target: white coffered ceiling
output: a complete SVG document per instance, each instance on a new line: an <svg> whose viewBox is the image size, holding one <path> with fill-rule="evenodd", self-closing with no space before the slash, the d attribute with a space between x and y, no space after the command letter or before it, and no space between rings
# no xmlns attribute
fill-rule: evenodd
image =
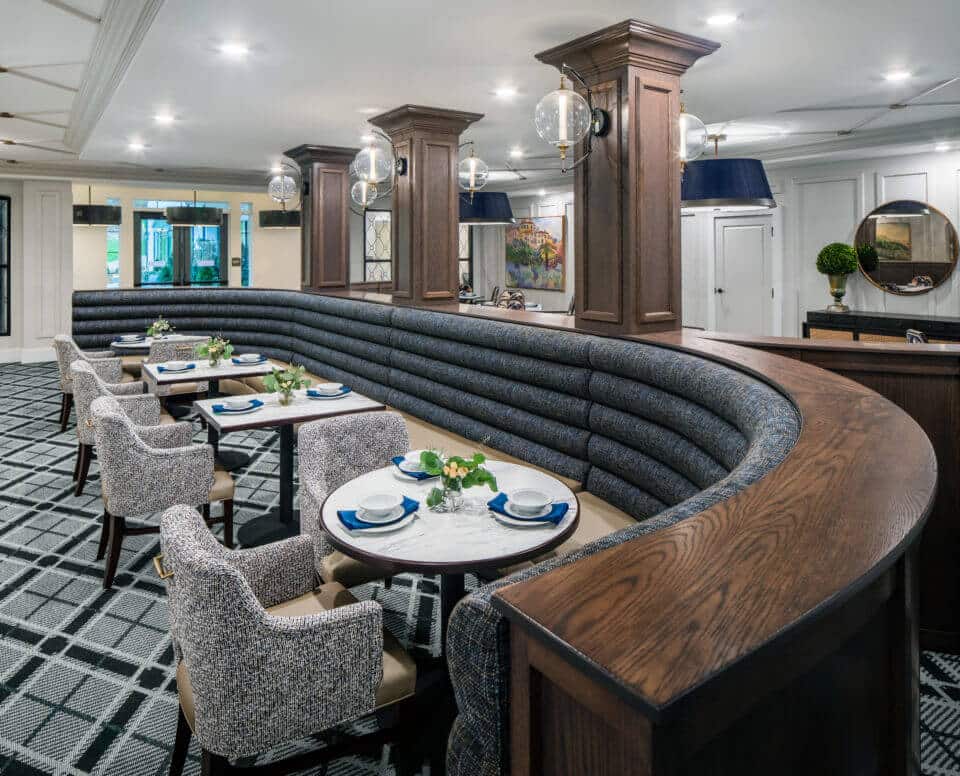
<svg viewBox="0 0 960 776"><path fill-rule="evenodd" d="M955 0L925 0L911 4L890 0L766 0L590 0L554 0L550 2L428 0L165 0L81 155L82 164L130 163L152 167L210 167L236 171L267 170L284 149L303 143L357 146L365 109L388 109L407 102L484 112L485 118L467 133L494 168L510 162L526 168L551 164L528 158L549 152L533 131L532 110L541 95L556 86L557 74L533 59L536 52L631 16L721 42L722 49L697 64L683 79L687 108L727 135L726 154L751 153L775 159L874 144L927 143L960 136L960 108L929 103L960 100L960 81L898 111L869 108L905 101L940 82L960 75L960 4ZM42 0L0 0L0 18L17 20L0 28L0 65L43 65L31 71L76 87L95 32L92 25ZM0 110L47 111L63 124L73 93L0 74ZM57 142L64 136L55 129L0 119L0 133ZM720 11L734 11L741 19L730 27L708 29L704 18ZM251 53L236 60L218 52L223 41L246 42ZM883 79L884 73L898 67L913 73L908 81L894 86ZM102 0L68 0L92 16L101 13ZM173 126L156 126L152 117L161 110L176 116ZM497 98L492 91L509 84L519 92L511 101ZM790 109L861 105L842 111L782 112ZM836 133L877 117L853 136L837 137ZM510 147L523 148L526 160L509 159ZM27 155L27 149L8 147L1 156ZM148 146L136 154L126 148L132 140Z"/></svg>

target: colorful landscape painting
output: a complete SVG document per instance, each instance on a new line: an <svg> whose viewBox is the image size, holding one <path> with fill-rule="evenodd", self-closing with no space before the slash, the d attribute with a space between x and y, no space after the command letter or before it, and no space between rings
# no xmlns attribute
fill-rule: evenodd
<svg viewBox="0 0 960 776"><path fill-rule="evenodd" d="M912 244L911 223L903 221L881 221L877 223L875 245L880 260L895 261L912 261Z"/></svg>
<svg viewBox="0 0 960 776"><path fill-rule="evenodd" d="M506 287L558 291L565 291L566 216L558 216L523 218L506 229Z"/></svg>

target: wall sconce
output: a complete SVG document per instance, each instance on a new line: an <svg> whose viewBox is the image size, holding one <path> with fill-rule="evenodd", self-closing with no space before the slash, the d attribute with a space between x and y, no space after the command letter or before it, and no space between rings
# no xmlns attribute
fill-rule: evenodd
<svg viewBox="0 0 960 776"><path fill-rule="evenodd" d="M541 138L558 149L561 161L561 174L576 167L592 153L592 137L604 136L609 128L609 113L593 106L591 90L577 71L564 63L560 67L561 77L560 88L544 96L536 106L534 118L536 129ZM584 155L568 167L566 163L569 148L585 139L587 144ZM582 86L587 98L567 87L566 75Z"/></svg>
<svg viewBox="0 0 960 776"><path fill-rule="evenodd" d="M470 145L470 155L458 164L458 178L460 187L470 193L470 200L472 203L475 192L486 185L489 174L489 167L484 161L475 155L475 145L473 141L468 141L460 145L461 149Z"/></svg>
<svg viewBox="0 0 960 776"><path fill-rule="evenodd" d="M359 215L377 200L390 195L395 187L395 178L407 174L407 158L398 157L389 137L376 128L370 128L367 133L370 137L369 141L355 156L349 167L351 178L355 180L351 187L350 194L351 201L359 207L362 211L351 210Z"/></svg>

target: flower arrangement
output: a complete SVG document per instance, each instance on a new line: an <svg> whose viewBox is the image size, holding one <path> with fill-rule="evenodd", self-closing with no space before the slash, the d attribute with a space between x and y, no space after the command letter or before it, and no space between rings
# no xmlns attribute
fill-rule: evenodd
<svg viewBox="0 0 960 776"><path fill-rule="evenodd" d="M161 338L170 333L174 330L174 326L161 315L147 328L147 334L148 336Z"/></svg>
<svg viewBox="0 0 960 776"><path fill-rule="evenodd" d="M293 391L310 385L310 379L304 378L305 368L301 365L296 365L288 369L281 370L274 368L270 374L264 377L264 383L268 391L279 394L278 400L281 405L288 405L292 399Z"/></svg>
<svg viewBox="0 0 960 776"><path fill-rule="evenodd" d="M230 358L234 351L232 344L227 340L219 336L212 336L204 343L198 344L195 349L195 354L199 357L204 357L208 359L210 366L214 367L218 365L223 358Z"/></svg>
<svg viewBox="0 0 960 776"><path fill-rule="evenodd" d="M476 486L488 485L494 492L498 488L495 476L483 466L486 460L484 454L476 453L470 458L451 456L445 459L438 451L426 450L421 453L420 459L423 470L429 474L441 477L442 488L433 488L427 497L426 503L429 508L441 511L454 511L459 504L459 495L465 489Z"/></svg>

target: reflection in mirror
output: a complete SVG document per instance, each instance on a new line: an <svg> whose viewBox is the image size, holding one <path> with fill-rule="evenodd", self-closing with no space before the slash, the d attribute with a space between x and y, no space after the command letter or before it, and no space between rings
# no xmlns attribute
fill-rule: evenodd
<svg viewBox="0 0 960 776"><path fill-rule="evenodd" d="M925 203L911 200L900 200L884 204L872 211L861 223L856 234L856 246L861 272L880 289L894 294L909 295L925 293L940 285L951 275L958 257L958 235L951 222L937 209Z"/></svg>

